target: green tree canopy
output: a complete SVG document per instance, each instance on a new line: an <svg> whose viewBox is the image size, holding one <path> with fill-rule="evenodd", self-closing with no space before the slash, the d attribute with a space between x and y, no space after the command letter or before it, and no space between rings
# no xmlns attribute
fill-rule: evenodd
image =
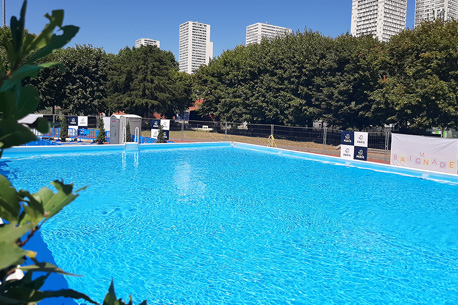
<svg viewBox="0 0 458 305"><path fill-rule="evenodd" d="M250 45L246 47L240 46L225 52L206 67L201 67L196 74L196 93L206 100L200 109L203 115L212 115L218 119L239 122L287 124L292 125L311 125L314 120L322 119L332 125L361 128L373 123L370 119L371 106L368 100L368 93L378 82L378 55L383 46L374 39L369 37L356 38L349 35L344 35L336 39L325 37L318 32L307 31L272 40L263 40L261 44ZM352 118L360 116L358 120Z"/></svg>
<svg viewBox="0 0 458 305"><path fill-rule="evenodd" d="M388 46L388 53L384 62L387 72L387 78L383 83L383 87L374 91L372 97L374 101L374 114L385 118L386 122L398 124L402 129L413 128L423 129L433 127L449 128L458 126L458 102L457 98L458 60L458 20L445 23L439 20L434 22L426 22L410 31L405 31L392 38Z"/></svg>
<svg viewBox="0 0 458 305"><path fill-rule="evenodd" d="M178 64L171 52L161 50L154 46L143 46L139 48L132 48L127 47L111 58L110 64L108 88L109 95L107 99L108 108L112 111L124 111L143 116L147 116L156 112L169 116L172 116L178 112L182 112L190 105L192 101L190 97L192 85L191 84L190 76L178 72Z"/></svg>
<svg viewBox="0 0 458 305"><path fill-rule="evenodd" d="M394 123L403 128L415 128L424 129L434 127L449 128L458 126L457 82L458 66L458 20L445 23L439 21L426 23L412 30L406 30L395 36L387 43L382 43L369 36L354 37L347 34L334 38L326 37L317 32L307 31L272 40L264 40L259 44L237 47L224 53L196 72L195 94L206 101L199 108L202 115L209 115L220 120L239 122L284 124L306 126L317 120L322 120L329 125L347 129L364 129Z"/></svg>
<svg viewBox="0 0 458 305"><path fill-rule="evenodd" d="M65 71L57 68L42 70L38 78L31 82L39 89L41 99L40 108L53 107L57 106L62 108L62 112L68 114L93 115L106 111L107 108L105 102L107 96L106 89L108 61L108 56L102 48L95 48L90 45L77 45L75 48L71 47L54 52L47 60L60 62L64 65Z"/></svg>
<svg viewBox="0 0 458 305"><path fill-rule="evenodd" d="M372 101L370 101L370 93L379 87L379 81L382 77L381 60L384 54L386 45L371 36L355 37L347 34L336 38L332 41L325 57L321 62L319 76L315 81L315 90L314 95L321 105L321 119L333 126L337 126L346 129L353 129L362 130L369 127L380 125L384 122L373 117L372 108Z"/></svg>

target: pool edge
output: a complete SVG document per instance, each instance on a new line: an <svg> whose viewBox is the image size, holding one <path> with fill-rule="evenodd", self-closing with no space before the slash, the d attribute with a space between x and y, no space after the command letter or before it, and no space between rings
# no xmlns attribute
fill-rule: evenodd
<svg viewBox="0 0 458 305"><path fill-rule="evenodd" d="M458 183L458 175L418 169L404 167L367 161L353 160L343 159L339 157L324 155L308 152L296 151L287 149L270 147L239 142L227 141L221 142L197 142L175 143L162 143L140 144L137 150L128 152L182 148L219 147L234 147L279 154L287 156L300 157L310 160L333 163L333 164L385 172L394 174L410 176L424 179L435 180L442 182ZM46 146L22 146L9 148L4 151L3 157L8 158L19 157L36 154L50 154L92 152L115 151L126 151L124 144L111 144L109 145L78 145Z"/></svg>
<svg viewBox="0 0 458 305"><path fill-rule="evenodd" d="M233 146L238 148L249 149L273 153L281 153L283 155L296 157L300 156L306 159L324 162L329 162L338 165L342 165L350 167L354 167L368 170L372 170L395 174L408 176L431 180L435 180L441 182L447 182L458 183L458 175L438 172L404 167L388 164L384 164L368 161L353 160L343 159L339 157L317 154L315 153L305 152L279 148L267 147L259 145L242 143L238 142L233 142Z"/></svg>

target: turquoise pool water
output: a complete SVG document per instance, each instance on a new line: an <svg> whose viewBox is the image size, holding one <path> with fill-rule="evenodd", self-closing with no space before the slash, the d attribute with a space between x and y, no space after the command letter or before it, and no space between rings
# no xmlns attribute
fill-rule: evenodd
<svg viewBox="0 0 458 305"><path fill-rule="evenodd" d="M83 292L101 303L113 277L118 297L125 299L132 293L135 303L147 298L149 304L458 304L458 185L337 165L228 146L224 147L165 150L148 150L132 153L116 152L23 157L6 160L2 167L15 186L34 190L59 177L78 186L89 185L78 199L42 228L42 235L59 266L67 271L84 275L84 277L66 277L69 287Z"/></svg>

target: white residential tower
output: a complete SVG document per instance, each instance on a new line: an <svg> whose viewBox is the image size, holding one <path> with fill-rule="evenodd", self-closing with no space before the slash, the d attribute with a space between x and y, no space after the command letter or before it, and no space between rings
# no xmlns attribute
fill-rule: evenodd
<svg viewBox="0 0 458 305"><path fill-rule="evenodd" d="M246 45L257 43L260 44L263 38L272 39L290 34L292 34L292 30L288 28L272 25L265 23L257 23L247 26L246 31Z"/></svg>
<svg viewBox="0 0 458 305"><path fill-rule="evenodd" d="M407 0L353 0L352 5L351 34L355 36L372 35L382 41L388 41L393 36L405 29L406 25Z"/></svg>
<svg viewBox="0 0 458 305"><path fill-rule="evenodd" d="M160 41L155 40L148 38L141 38L137 40L136 39L135 47L138 48L141 46L157 46L159 49L160 47Z"/></svg>
<svg viewBox="0 0 458 305"><path fill-rule="evenodd" d="M207 65L213 56L213 44L210 40L210 25L198 22L189 21L180 25L179 32L179 70L191 74L197 70L202 65Z"/></svg>
<svg viewBox="0 0 458 305"><path fill-rule="evenodd" d="M415 5L415 26L418 26L421 22L426 21L432 21L438 19L445 21L458 19L458 0L416 0Z"/></svg>

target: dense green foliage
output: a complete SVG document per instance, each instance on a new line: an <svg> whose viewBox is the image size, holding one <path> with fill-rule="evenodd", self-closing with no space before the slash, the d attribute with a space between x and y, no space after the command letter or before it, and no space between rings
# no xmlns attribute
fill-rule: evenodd
<svg viewBox="0 0 458 305"><path fill-rule="evenodd" d="M242 46L226 51L207 66L197 70L195 93L206 100L199 109L202 115L225 121L295 125L306 126L317 120L322 120L329 125L344 128L363 129L393 123L401 127L420 128L441 127L445 128L456 127L458 123L456 78L458 69L458 21L445 23L438 21L433 23L426 23L412 30L405 31L396 36L388 43L382 43L371 37L353 37L347 34L336 38L325 37L319 33L308 31L273 40L265 40L260 44Z"/></svg>
<svg viewBox="0 0 458 305"><path fill-rule="evenodd" d="M132 136L130 123L128 121L126 127L125 138L126 142L131 142L132 140L131 141Z"/></svg>
<svg viewBox="0 0 458 305"><path fill-rule="evenodd" d="M67 119L64 115L62 118L61 116L61 125L60 136L60 140L63 142L65 142L67 137L68 137L68 124Z"/></svg>
<svg viewBox="0 0 458 305"><path fill-rule="evenodd" d="M103 117L100 117L99 120L99 124L98 122L99 128L99 132L97 136L96 141L99 144L104 144L104 143L106 140L106 134L104 126Z"/></svg>
<svg viewBox="0 0 458 305"><path fill-rule="evenodd" d="M125 48L117 54L106 54L102 49L89 46L79 46L55 52L47 60L62 62L65 66L64 73L57 68L43 70L37 80L32 81L39 89L42 100L39 108L59 106L65 114L98 114L102 112L124 111L146 117L156 112L169 117L185 111L197 97L206 100L199 108L201 115L224 121L310 126L314 121L321 120L329 125L347 129L364 129L392 124L401 129L452 128L458 125L457 97L458 43L458 21L446 22L438 21L425 23L412 30L406 30L394 37L387 43L382 43L371 37L353 37L347 34L334 38L326 37L317 32L308 31L273 40L265 40L260 44L242 46L226 51L207 66L202 66L194 76L178 72L178 65L171 52L164 51L152 46L136 48ZM0 39L11 37L11 33L7 27L0 30ZM0 48L0 58L4 58L6 53L4 48Z"/></svg>
<svg viewBox="0 0 458 305"><path fill-rule="evenodd" d="M53 264L37 261L37 253L27 250L29 240L41 227L46 222L78 197L79 190L73 192L73 185L57 181L51 182L56 192L46 187L41 188L37 193L31 193L25 190L16 190L7 177L0 175L0 231L0 304L35 304L43 299L55 297L65 297L84 300L89 303L98 304L85 295L72 289L45 291L41 289L51 273L70 275ZM34 64L40 62L54 51L63 47L75 36L80 28L73 26L62 26L64 12L60 10L45 15L49 22L38 36L27 34L24 30L27 1L25 0L19 19L12 17L10 26L11 36L5 36L1 42L5 51L4 55L6 60L0 59L0 122L0 157L4 150L12 146L24 144L37 138L28 127L18 123L19 119L35 111L40 101L38 90L29 84L24 85L26 78L35 78L40 70L58 65L57 63L48 63ZM123 305L122 300L117 300L112 283L102 304L109 305ZM47 133L49 125L46 119L39 118L28 126ZM53 34L56 29L60 35Z"/></svg>
<svg viewBox="0 0 458 305"><path fill-rule="evenodd" d="M169 117L182 113L192 104L192 77L186 73L178 72L178 64L171 52L164 51L152 46L131 49L127 47L116 55L108 54L101 48L95 48L90 45L79 45L59 50L47 56L46 61L61 62L62 66L40 71L39 77L28 81L39 89L41 101L39 105L39 110L51 107L54 114L57 108L64 114L87 115L97 115L103 112L112 111L122 111L143 116L147 116L156 112ZM11 33L7 27L0 29L0 39L10 37ZM0 58L4 57L6 53L4 46L0 44Z"/></svg>
<svg viewBox="0 0 458 305"><path fill-rule="evenodd" d="M84 45L78 45L74 48L69 48L58 50L46 59L64 64L65 70L54 68L41 71L39 77L30 82L39 89L41 99L40 108L51 107L61 107L63 114L92 115L106 111L105 99L107 98L106 88L108 61L108 56L102 49Z"/></svg>
<svg viewBox="0 0 458 305"><path fill-rule="evenodd" d="M190 76L184 73L178 73L178 65L172 53L161 50L154 46L143 47L137 48L132 48L127 47L119 52L116 56L111 57L109 72L107 107L112 111L123 111L144 116L148 116L156 112L171 117L177 113L181 113L191 105L192 101L190 97L191 91Z"/></svg>
<svg viewBox="0 0 458 305"><path fill-rule="evenodd" d="M372 93L372 97L374 101L374 116L382 117L385 122L398 124L401 130L410 129L422 129L432 127L447 128L458 127L458 87L457 83L458 77L458 21L447 22L438 21L425 23L411 31L405 31L393 38L387 46L387 53L382 63L388 73L382 87Z"/></svg>
<svg viewBox="0 0 458 305"><path fill-rule="evenodd" d="M159 125L158 133L156 143L165 143L164 133L163 126L161 125Z"/></svg>

